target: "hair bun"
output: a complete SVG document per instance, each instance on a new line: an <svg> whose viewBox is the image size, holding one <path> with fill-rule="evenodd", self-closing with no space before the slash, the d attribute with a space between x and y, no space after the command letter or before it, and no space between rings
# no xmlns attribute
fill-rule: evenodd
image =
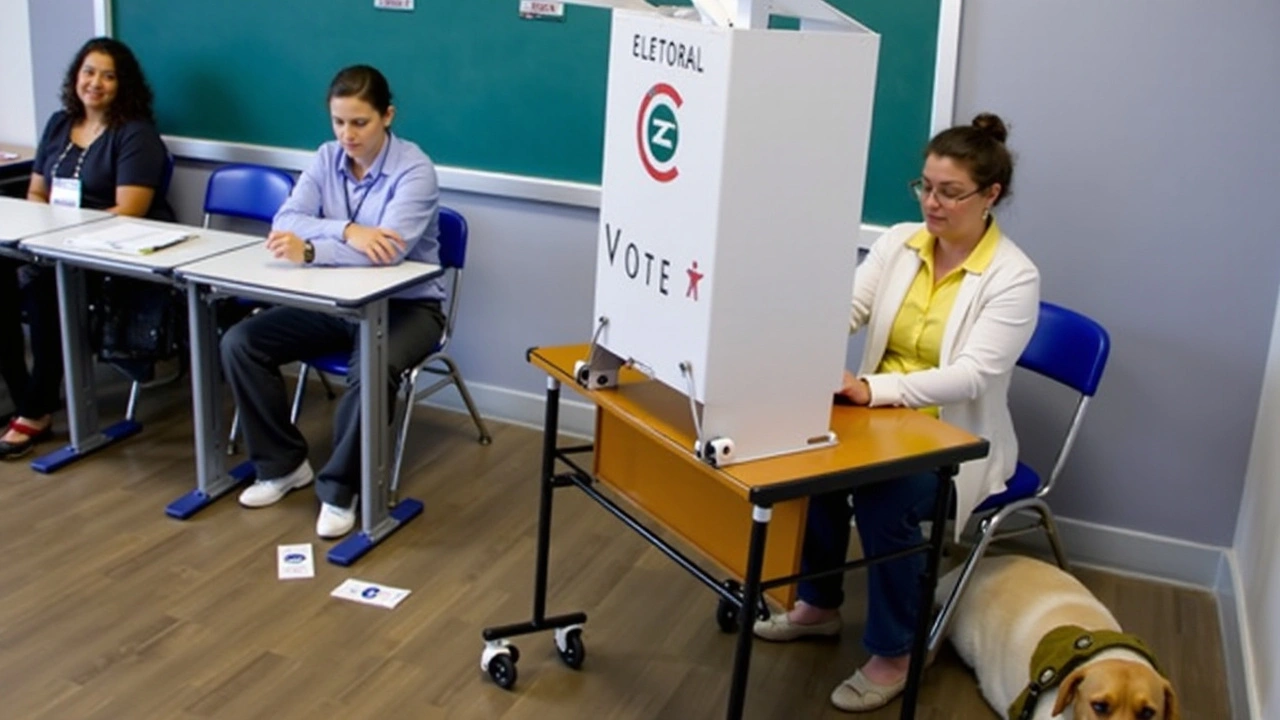
<svg viewBox="0 0 1280 720"><path fill-rule="evenodd" d="M1008 130L1002 119L997 115L993 113L980 113L972 120L972 126L976 129L990 136L1003 144L1007 139L1008 135Z"/></svg>

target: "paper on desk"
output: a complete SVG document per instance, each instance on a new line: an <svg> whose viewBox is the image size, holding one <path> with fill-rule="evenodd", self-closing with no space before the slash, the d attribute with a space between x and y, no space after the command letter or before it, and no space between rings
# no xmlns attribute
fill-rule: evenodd
<svg viewBox="0 0 1280 720"><path fill-rule="evenodd" d="M15 160L19 158L19 155L16 153L4 151L0 151L0 161L4 161Z"/></svg>
<svg viewBox="0 0 1280 720"><path fill-rule="evenodd" d="M341 599L393 609L406 597L410 594L410 590L395 588L353 579L347 579L331 592L331 596Z"/></svg>
<svg viewBox="0 0 1280 720"><path fill-rule="evenodd" d="M134 255L145 255L194 237L193 234L182 228L160 228L139 223L122 222L112 224L96 231L67 237L63 242L68 246L81 249L102 250Z"/></svg>

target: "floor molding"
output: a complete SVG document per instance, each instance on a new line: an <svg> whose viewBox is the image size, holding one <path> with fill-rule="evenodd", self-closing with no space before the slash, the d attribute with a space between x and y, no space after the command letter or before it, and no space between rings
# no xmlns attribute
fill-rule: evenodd
<svg viewBox="0 0 1280 720"><path fill-rule="evenodd" d="M1212 590L1217 586L1220 566L1225 548L1068 518L1056 517L1059 533L1072 562L1115 572ZM1016 542L1027 545L1037 554L1048 553L1048 546L1041 532L1022 537Z"/></svg>
<svg viewBox="0 0 1280 720"><path fill-rule="evenodd" d="M1256 669L1251 641L1244 625L1248 616L1245 604L1245 595L1234 549L1226 549L1223 554L1218 580L1214 589L1218 605L1229 691L1234 717L1261 720Z"/></svg>
<svg viewBox="0 0 1280 720"><path fill-rule="evenodd" d="M541 430L544 420L545 395L525 392L485 384L468 382L467 387L483 417ZM590 438L594 431L595 406L578 398L571 388L562 385L559 424L561 432L567 435ZM467 412L458 391L450 387L442 390L424 401L426 405L462 412Z"/></svg>

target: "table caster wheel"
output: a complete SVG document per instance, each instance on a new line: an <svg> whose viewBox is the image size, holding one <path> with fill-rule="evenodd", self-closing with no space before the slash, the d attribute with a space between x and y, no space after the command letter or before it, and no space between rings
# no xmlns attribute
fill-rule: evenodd
<svg viewBox="0 0 1280 720"><path fill-rule="evenodd" d="M482 671L487 673L498 686L504 689L509 689L515 684L517 676L516 663L519 658L519 652L516 646L504 640L487 641L482 652L480 666Z"/></svg>
<svg viewBox="0 0 1280 720"><path fill-rule="evenodd" d="M487 671L492 680L501 688L508 690L513 687L517 679L516 660L512 653L501 653L493 657L488 663Z"/></svg>
<svg viewBox="0 0 1280 720"><path fill-rule="evenodd" d="M555 639L558 653L565 665L573 669L580 669L585 659L585 646L582 639L581 626L572 626L567 628L557 629Z"/></svg>

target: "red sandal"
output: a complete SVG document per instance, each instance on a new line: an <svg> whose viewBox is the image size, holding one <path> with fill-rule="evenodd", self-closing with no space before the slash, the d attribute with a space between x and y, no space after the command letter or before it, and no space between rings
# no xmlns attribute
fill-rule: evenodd
<svg viewBox="0 0 1280 720"><path fill-rule="evenodd" d="M36 444L53 436L52 423L44 428L37 428L27 424L15 418L8 423L8 429L26 435L27 439L16 443L0 440L0 459L7 460L17 459L28 453Z"/></svg>

